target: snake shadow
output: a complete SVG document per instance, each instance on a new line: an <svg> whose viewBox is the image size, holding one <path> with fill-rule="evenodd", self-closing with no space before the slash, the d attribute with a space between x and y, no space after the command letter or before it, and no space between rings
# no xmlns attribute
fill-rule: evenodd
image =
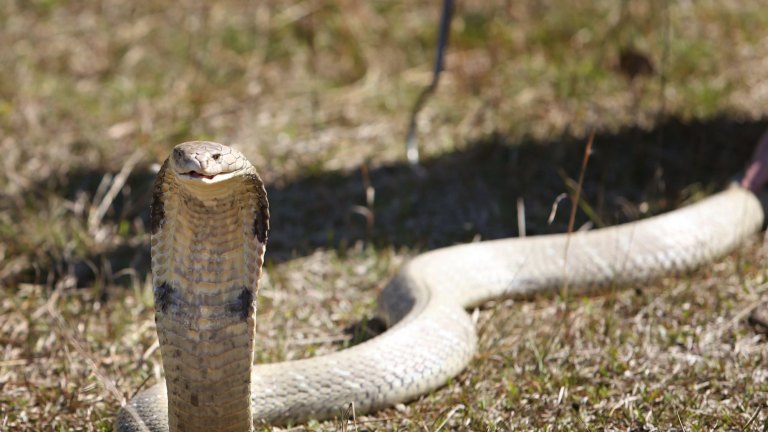
<svg viewBox="0 0 768 432"><path fill-rule="evenodd" d="M525 232L532 235L566 231L570 204L568 199L560 201L552 217L553 205L561 194L572 191L581 169L587 138L567 136L547 141L528 138L512 143L502 134L493 134L463 146L462 150L425 160L417 171L403 161L353 170L315 173L299 178L279 178L267 186L272 214L267 262L277 263L308 255L318 248L335 249L341 254L363 245L423 251L463 242L517 236L520 229L518 214L525 220ZM670 210L693 198L718 190L746 165L757 139L768 127L768 119L746 121L725 116L689 122L670 117L650 131L631 126L615 132L597 132L584 176L582 198L575 226L600 226L625 222ZM150 198L154 172L148 165L134 170L121 194L115 198L103 221L129 230L125 241L73 260L52 258L49 266L21 273L21 280L44 282L67 276L75 278L78 286L91 286L100 278L99 286L121 287L146 281L150 272L148 235ZM71 176L58 193L66 197L94 196L106 173L84 169Z"/></svg>

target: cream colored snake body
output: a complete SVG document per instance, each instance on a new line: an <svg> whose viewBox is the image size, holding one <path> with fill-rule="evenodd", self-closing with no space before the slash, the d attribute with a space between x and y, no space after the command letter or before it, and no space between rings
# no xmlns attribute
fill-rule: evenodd
<svg viewBox="0 0 768 432"><path fill-rule="evenodd" d="M490 241L444 248L417 256L386 286L379 299L379 313L392 327L381 335L352 348L324 356L277 364L257 365L251 368L253 342L253 306L266 236L268 213L264 188L250 164L240 154L223 145L195 141L178 146L157 179L152 215L153 225L152 252L158 329L171 402L169 409L165 382L139 393L120 413L117 425L119 431L168 430L170 408L172 430L250 430L250 416L257 422L300 422L310 418L329 418L353 402L358 413L377 409L417 397L440 386L467 366L477 349L473 322L465 309L499 297L523 297L557 291L567 282L572 292L643 280L665 273L688 270L728 252L761 227L764 213L755 195L735 187L671 213L620 226L573 234ZM237 165L229 178L208 177L205 170L189 174L198 159L215 166L212 154L233 154L243 165ZM164 204L163 215L157 209Z"/></svg>

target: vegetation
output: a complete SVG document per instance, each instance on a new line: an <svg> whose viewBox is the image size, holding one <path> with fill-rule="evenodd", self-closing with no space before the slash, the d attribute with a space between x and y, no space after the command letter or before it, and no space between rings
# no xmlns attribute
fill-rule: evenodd
<svg viewBox="0 0 768 432"><path fill-rule="evenodd" d="M517 198L523 198L528 236L566 229L568 205L563 201L551 225L546 221L557 195L573 190L588 133L596 132L576 226L619 223L674 208L720 188L745 162L767 123L768 13L760 0L633 2L575 0L458 2L444 77L418 119L424 176L405 165L403 140L412 103L430 79L439 11L436 2L266 1L229 0L220 2L11 0L0 3L0 312L0 430L110 430L119 404L163 376L154 327L148 261L148 202L153 174L174 143L207 138L237 146L254 162L269 185L273 219L265 281L259 301L259 362L276 361L335 351L362 338L378 292L406 259L427 250L455 243L517 235ZM736 253L699 271L591 297L496 301L476 313L481 349L468 369L441 390L408 404L351 419L296 425L292 430L768 430L766 338L744 321L751 308L767 299L764 250L757 238Z"/></svg>

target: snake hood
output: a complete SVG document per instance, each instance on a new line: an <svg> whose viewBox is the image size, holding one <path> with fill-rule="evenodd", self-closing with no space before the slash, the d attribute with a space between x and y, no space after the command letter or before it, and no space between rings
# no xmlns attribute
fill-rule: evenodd
<svg viewBox="0 0 768 432"><path fill-rule="evenodd" d="M177 145L158 173L154 186L150 215L151 231L152 279L155 301L155 318L166 377L167 403L149 402L127 407L125 421L119 424L118 430L207 431L249 431L253 429L250 385L254 353L256 300L269 227L269 211L266 190L255 169L242 154L225 145L203 141L194 141Z"/></svg>

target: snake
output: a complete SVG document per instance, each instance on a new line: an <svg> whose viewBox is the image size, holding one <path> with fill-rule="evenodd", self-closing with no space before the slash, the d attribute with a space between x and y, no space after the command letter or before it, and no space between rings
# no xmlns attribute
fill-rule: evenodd
<svg viewBox="0 0 768 432"><path fill-rule="evenodd" d="M413 257L386 285L378 297L378 314L387 324L387 331L364 342L330 354L279 363L254 365L256 304L269 227L269 205L264 184L253 165L238 151L223 144L196 140L176 145L156 176L150 210L151 265L156 325L166 379L138 393L118 411L116 431L251 431L258 424L292 424L334 417L352 402L357 413L371 412L414 399L445 384L471 364L478 345L474 322L466 310L501 297L523 298L560 292L565 285L575 295L602 288L639 283L666 274L689 271L729 252L762 227L764 215L759 199L752 193L736 185L670 212L621 225L580 232L483 241L440 248Z"/></svg>

